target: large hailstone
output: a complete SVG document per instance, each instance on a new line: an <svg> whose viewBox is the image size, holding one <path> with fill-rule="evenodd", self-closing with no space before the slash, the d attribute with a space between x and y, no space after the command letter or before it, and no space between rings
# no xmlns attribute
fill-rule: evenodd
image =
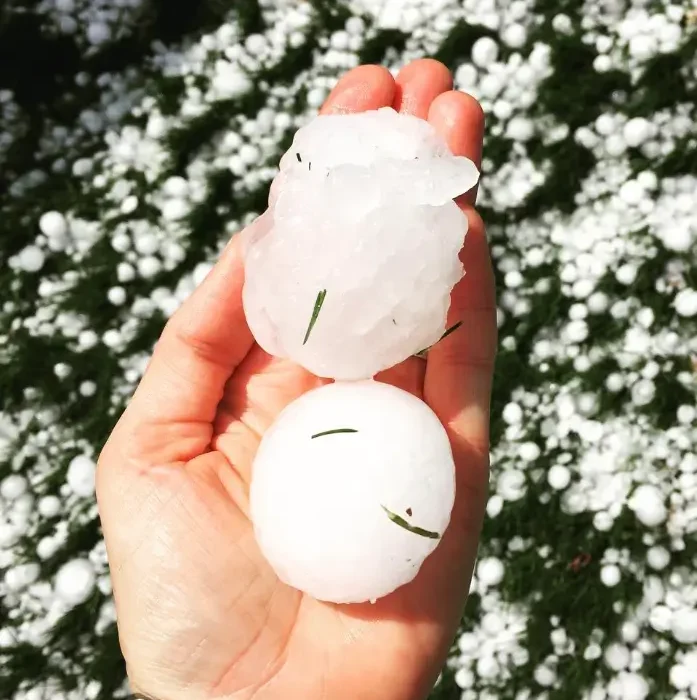
<svg viewBox="0 0 697 700"><path fill-rule="evenodd" d="M467 219L452 199L474 187L480 175L471 160L451 155L445 142L426 121L387 109L349 115L320 116L296 133L292 146L281 160L279 174L272 187L269 212L246 238L244 306L249 326L259 345L271 355L290 358L318 376L346 380L369 378L438 341L445 330L451 290L464 274L458 255L467 230Z"/></svg>
<svg viewBox="0 0 697 700"><path fill-rule="evenodd" d="M251 517L260 548L282 581L320 600L339 603L362 602L383 597L414 578L428 555L436 548L450 520L455 491L454 461L445 429L429 407L414 396L392 386L370 380L329 384L304 395L289 405L264 436L255 460L250 493Z"/></svg>

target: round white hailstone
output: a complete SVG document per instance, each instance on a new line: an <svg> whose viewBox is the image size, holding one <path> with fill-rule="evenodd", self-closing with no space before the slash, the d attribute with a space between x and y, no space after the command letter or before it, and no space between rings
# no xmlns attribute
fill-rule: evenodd
<svg viewBox="0 0 697 700"><path fill-rule="evenodd" d="M684 404L679 406L676 412L676 415L678 422L686 425L690 425L694 421L697 416L697 410L693 405Z"/></svg>
<svg viewBox="0 0 697 700"><path fill-rule="evenodd" d="M608 308L609 302L608 296L602 292L595 292L587 299L587 306L590 312L596 314L604 312Z"/></svg>
<svg viewBox="0 0 697 700"><path fill-rule="evenodd" d="M612 68L612 60L610 56L606 54L600 54L594 58L593 63L593 67L596 72L600 73L604 73L609 72Z"/></svg>
<svg viewBox="0 0 697 700"><path fill-rule="evenodd" d="M664 497L662 493L656 486L645 484L638 487L634 492L629 500L628 504L642 524L648 527L654 527L664 522L667 517L667 510Z"/></svg>
<svg viewBox="0 0 697 700"><path fill-rule="evenodd" d="M570 342L575 343L581 342L587 338L589 332L587 323L584 320L580 319L579 320L571 321L566 328L566 334Z"/></svg>
<svg viewBox="0 0 697 700"><path fill-rule="evenodd" d="M61 567L56 575L54 585L56 595L61 601L70 606L79 605L88 599L94 590L96 579L94 568L88 559L74 559Z"/></svg>
<svg viewBox="0 0 697 700"><path fill-rule="evenodd" d="M211 84L214 91L220 96L224 98L232 98L240 96L248 92L251 88L252 84L249 78L237 65L224 60L220 60L215 64L216 71Z"/></svg>
<svg viewBox="0 0 697 700"><path fill-rule="evenodd" d="M606 379L605 385L608 390L613 393L617 393L623 389L625 385L624 377L619 373L611 373Z"/></svg>
<svg viewBox="0 0 697 700"><path fill-rule="evenodd" d="M622 639L626 642L630 644L634 644L638 640L640 636L640 628L635 622L631 621L627 621L623 623L621 629L621 633Z"/></svg>
<svg viewBox="0 0 697 700"><path fill-rule="evenodd" d="M672 686L679 690L685 690L689 688L693 681L693 673L685 666L681 664L677 664L672 666L669 672L669 680Z"/></svg>
<svg viewBox="0 0 697 700"><path fill-rule="evenodd" d="M567 34L571 32L573 28L572 22L569 16L561 13L554 16L552 20L552 26L554 30L560 33Z"/></svg>
<svg viewBox="0 0 697 700"><path fill-rule="evenodd" d="M510 118L513 112L513 108L512 104L508 100L500 99L495 102L493 109L493 113L496 118L504 121Z"/></svg>
<svg viewBox="0 0 697 700"><path fill-rule="evenodd" d="M51 558L56 553L60 546L60 541L50 537L44 537L37 543L36 552L37 555L40 559L45 560Z"/></svg>
<svg viewBox="0 0 697 700"><path fill-rule="evenodd" d="M594 660L600 658L602 655L602 649L596 642L591 642L586 648L583 653L584 659L589 660Z"/></svg>
<svg viewBox="0 0 697 700"><path fill-rule="evenodd" d="M122 202L120 208L121 212L125 214L129 214L136 210L138 206L138 200L137 196L133 195L128 195Z"/></svg>
<svg viewBox="0 0 697 700"><path fill-rule="evenodd" d="M621 581L621 573L619 567L613 564L612 564L602 566L600 574L601 583L608 587L614 587Z"/></svg>
<svg viewBox="0 0 697 700"><path fill-rule="evenodd" d="M657 50L656 38L648 34L641 34L631 38L629 42L629 52L632 57L642 61L650 58L654 56Z"/></svg>
<svg viewBox="0 0 697 700"><path fill-rule="evenodd" d="M645 197L645 192L643 188L637 180L629 180L620 187L619 194L620 198L628 205L636 205Z"/></svg>
<svg viewBox="0 0 697 700"><path fill-rule="evenodd" d="M697 315L697 290L688 288L678 291L674 300L674 304L677 314L684 317L691 317Z"/></svg>
<svg viewBox="0 0 697 700"><path fill-rule="evenodd" d="M681 644L693 644L697 643L697 609L684 609L673 615L672 619L671 630L674 638Z"/></svg>
<svg viewBox="0 0 697 700"><path fill-rule="evenodd" d="M505 422L510 425L517 425L523 422L523 411L519 404L511 402L505 406L502 413L502 417Z"/></svg>
<svg viewBox="0 0 697 700"><path fill-rule="evenodd" d="M146 278L152 278L160 272L162 268L162 264L158 257L152 256L147 256L137 261L137 269L141 277Z"/></svg>
<svg viewBox="0 0 697 700"><path fill-rule="evenodd" d="M43 214L39 221L39 227L43 234L50 238L63 238L67 233L67 223L64 216L60 212L54 211L50 211Z"/></svg>
<svg viewBox="0 0 697 700"><path fill-rule="evenodd" d="M28 483L25 477L18 474L12 474L4 479L0 484L0 496L7 501L13 501L17 499L27 492Z"/></svg>
<svg viewBox="0 0 697 700"><path fill-rule="evenodd" d="M494 518L502 511L504 503L503 499L500 495L496 494L489 498L486 509L487 514L490 518Z"/></svg>
<svg viewBox="0 0 697 700"><path fill-rule="evenodd" d="M673 616L673 612L666 605L655 605L651 610L649 616L649 623L653 629L659 632L665 632L670 629Z"/></svg>
<svg viewBox="0 0 697 700"><path fill-rule="evenodd" d="M189 184L187 180L180 176L171 176L163 183L163 190L166 196L174 198L182 198L187 196L189 192Z"/></svg>
<svg viewBox="0 0 697 700"><path fill-rule="evenodd" d="M515 141L525 142L530 140L534 135L534 126L532 121L526 117L516 116L509 121L506 128L506 136Z"/></svg>
<svg viewBox="0 0 697 700"><path fill-rule="evenodd" d="M501 615L496 612L487 612L481 620L481 625L482 629L488 636L495 637L503 631L505 626L505 622L501 616Z"/></svg>
<svg viewBox="0 0 697 700"><path fill-rule="evenodd" d="M544 665L540 665L535 668L534 675L535 682L544 687L550 687L556 682L557 678L556 672L548 666Z"/></svg>
<svg viewBox="0 0 697 700"><path fill-rule="evenodd" d="M71 460L68 468L66 480L71 489L76 495L87 498L93 496L95 491L95 475L96 465L92 459L84 455L78 455Z"/></svg>
<svg viewBox="0 0 697 700"><path fill-rule="evenodd" d="M504 278L504 282L505 286L511 288L515 288L519 287L524 283L524 279L520 271L516 270L512 270L507 272Z"/></svg>
<svg viewBox="0 0 697 700"><path fill-rule="evenodd" d="M33 245L29 245L19 252L18 256L17 256L19 267L26 272L37 272L42 268L45 261L45 253L37 246Z"/></svg>
<svg viewBox="0 0 697 700"><path fill-rule="evenodd" d="M160 248L160 239L152 230L147 232L144 232L136 236L134 240L134 247L137 252L142 255L151 255L157 252Z"/></svg>
<svg viewBox="0 0 697 700"><path fill-rule="evenodd" d="M47 518L56 516L61 511L61 502L59 498L55 496L43 496L38 503L38 509L41 516Z"/></svg>
<svg viewBox="0 0 697 700"><path fill-rule="evenodd" d="M470 669L466 668L460 668L455 674L454 679L457 686L464 689L469 688L473 686L475 681L475 677L473 673Z"/></svg>
<svg viewBox="0 0 697 700"><path fill-rule="evenodd" d="M624 285L629 285L634 282L638 273L638 269L636 265L632 263L625 263L618 268L615 274L617 281Z"/></svg>
<svg viewBox="0 0 697 700"><path fill-rule="evenodd" d="M655 396L656 390L654 382L648 379L643 379L638 381L632 386L631 393L631 398L633 403L638 406L643 406L649 404Z"/></svg>
<svg viewBox="0 0 697 700"><path fill-rule="evenodd" d="M112 247L116 252L123 253L130 249L131 245L131 240L128 234L124 232L118 232L113 235L111 239L111 243Z"/></svg>
<svg viewBox="0 0 697 700"><path fill-rule="evenodd" d="M527 30L521 23L514 23L505 28L502 34L502 41L508 46L515 49L518 49L524 46L527 40Z"/></svg>
<svg viewBox="0 0 697 700"><path fill-rule="evenodd" d="M454 81L458 88L463 89L473 88L477 82L477 70L471 63L465 63L460 65L455 72Z"/></svg>
<svg viewBox="0 0 697 700"><path fill-rule="evenodd" d="M180 220L188 214L190 210L189 205L186 200L178 198L173 198L165 201L162 205L161 210L163 218L169 221L175 221Z"/></svg>
<svg viewBox="0 0 697 700"><path fill-rule="evenodd" d="M120 346L123 341L123 337L120 331L116 329L108 329L102 336L102 341L107 347L112 348L116 348Z"/></svg>
<svg viewBox="0 0 697 700"><path fill-rule="evenodd" d="M110 27L105 23L96 21L90 23L87 29L87 37L90 43L94 45L99 45L107 42L111 39L112 33Z"/></svg>
<svg viewBox="0 0 697 700"><path fill-rule="evenodd" d="M72 373L72 369L69 364L63 363L57 363L54 367L54 374L60 379L64 379L68 377Z"/></svg>
<svg viewBox="0 0 697 700"><path fill-rule="evenodd" d="M476 40L472 47L471 54L473 63L478 66L485 68L489 66L496 61L499 51L499 47L495 40L490 37L485 36Z"/></svg>
<svg viewBox="0 0 697 700"><path fill-rule="evenodd" d="M563 490L569 485L571 478L571 472L565 465L556 464L551 467L547 475L547 479L550 486L556 490Z"/></svg>
<svg viewBox="0 0 697 700"><path fill-rule="evenodd" d="M7 570L4 577L4 582L9 591L17 592L25 588L33 583L38 579L40 572L40 566L36 563L29 563L16 566Z"/></svg>
<svg viewBox="0 0 697 700"><path fill-rule="evenodd" d="M671 222L666 222L657 233L666 248L679 252L686 252L691 248L693 240L693 235L689 227L681 223Z"/></svg>
<svg viewBox="0 0 697 700"><path fill-rule="evenodd" d="M626 144L622 136L618 134L610 135L605 142L605 148L608 155L616 157L622 155L626 150Z"/></svg>
<svg viewBox="0 0 697 700"><path fill-rule="evenodd" d="M653 136L654 132L652 124L644 118L638 117L629 120L625 125L623 129L623 136L627 145L631 147L637 147L641 145Z"/></svg>
<svg viewBox="0 0 697 700"><path fill-rule="evenodd" d="M94 330L89 329L87 330L81 331L78 337L78 344L81 349L86 350L91 348L95 346L99 341L99 337Z"/></svg>
<svg viewBox="0 0 697 700"><path fill-rule="evenodd" d="M254 146L250 144L244 144L239 150L239 156L241 160L244 165L253 165L257 163L260 158L260 151Z"/></svg>
<svg viewBox="0 0 697 700"><path fill-rule="evenodd" d="M270 210L245 231L245 282L243 296L246 318L257 341L268 354L290 358L318 376L346 380L368 378L438 341L445 331L451 290L464 273L458 257L467 228L466 218L451 199L475 186L479 174L472 161L451 155L446 144L426 122L385 108L361 114L319 117L297 132L291 148L281 159L281 171L271 191ZM333 231L332 246L326 245L327 230ZM427 243L438 232L439 246Z"/></svg>
<svg viewBox="0 0 697 700"><path fill-rule="evenodd" d="M379 599L412 580L429 554L435 549L449 522L454 499L454 462L445 430L433 412L420 399L389 385L368 380L352 383L333 383L310 392L290 404L265 434L255 460L250 495L250 513L260 548L282 580L320 600L345 603Z"/></svg>
<svg viewBox="0 0 697 700"><path fill-rule="evenodd" d="M492 656L483 656L478 659L476 666L477 675L482 678L487 679L496 677L500 672L500 668L496 659Z"/></svg>
<svg viewBox="0 0 697 700"><path fill-rule="evenodd" d="M504 566L500 559L493 557L488 557L479 562L476 570L478 579L487 586L496 586L503 580L504 572Z"/></svg>
<svg viewBox="0 0 697 700"><path fill-rule="evenodd" d="M120 306L124 304L126 300L126 292L124 288L120 286L116 286L111 288L107 292L107 298L110 303L116 306Z"/></svg>
<svg viewBox="0 0 697 700"><path fill-rule="evenodd" d="M87 397L91 397L96 393L97 387L96 383L92 381L86 380L81 383L79 387L79 392L81 396Z"/></svg>
<svg viewBox="0 0 697 700"><path fill-rule="evenodd" d="M466 655L472 654L480 647L480 641L474 633L469 632L465 632L458 638L458 647L461 652Z"/></svg>
<svg viewBox="0 0 697 700"><path fill-rule="evenodd" d="M134 267L128 263L122 262L117 265L117 278L119 282L124 283L134 280L136 276L136 271Z"/></svg>
<svg viewBox="0 0 697 700"><path fill-rule="evenodd" d="M612 669L616 671L622 670L628 666L630 661L630 653L628 648L622 644L613 643L606 648L604 656L606 664Z"/></svg>
<svg viewBox="0 0 697 700"><path fill-rule="evenodd" d="M621 673L620 678L621 690L619 696L624 700L643 700L649 695L649 687L647 682L644 677L635 673Z"/></svg>
<svg viewBox="0 0 697 700"><path fill-rule="evenodd" d="M322 106L327 95L326 91L322 88L314 88L309 90L307 94L307 102L308 106L317 109Z"/></svg>
<svg viewBox="0 0 697 700"><path fill-rule="evenodd" d="M18 528L14 525L9 523L4 523L0 520L0 549L8 548L14 545L18 540L22 534Z"/></svg>
<svg viewBox="0 0 697 700"><path fill-rule="evenodd" d="M536 443L528 441L528 442L523 443L519 446L518 453L519 457L525 462L533 462L541 455L541 449Z"/></svg>

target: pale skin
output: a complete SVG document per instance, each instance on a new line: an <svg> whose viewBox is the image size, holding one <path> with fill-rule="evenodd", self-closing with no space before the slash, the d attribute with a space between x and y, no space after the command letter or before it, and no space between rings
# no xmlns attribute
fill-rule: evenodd
<svg viewBox="0 0 697 700"><path fill-rule="evenodd" d="M244 275L239 236L234 236L208 277L166 325L138 389L102 451L98 464L97 495L112 575L120 641L133 689L158 700L419 700L427 696L445 660L461 618L475 559L488 485L489 405L496 344L495 286L482 222L474 209L475 191L458 201L470 224L461 257L468 273L453 291L448 326L462 321L462 328L432 348L426 360L414 357L376 377L414 393L433 409L447 430L456 461L457 495L449 529L414 581L374 604L338 605L319 602L280 582L259 551L248 515L248 495L254 456L263 434L286 404L324 382L287 360L270 357L255 344L245 321L241 297ZM389 106L429 120L448 142L452 151L480 163L484 123L482 110L472 97L452 90L452 76L442 64L424 58L407 65L396 78L379 66L361 66L345 75L328 98L322 113L354 112Z"/></svg>

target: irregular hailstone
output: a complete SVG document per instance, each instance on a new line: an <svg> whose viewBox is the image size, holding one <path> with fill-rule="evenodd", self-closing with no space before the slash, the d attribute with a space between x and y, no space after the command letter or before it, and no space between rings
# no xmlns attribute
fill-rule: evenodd
<svg viewBox="0 0 697 700"><path fill-rule="evenodd" d="M451 290L464 274L459 255L467 229L467 218L452 200L476 185L479 173L471 160L451 155L446 144L428 122L385 108L360 114L319 117L296 133L291 149L281 159L280 172L271 188L269 212L246 234L244 304L248 324L259 345L270 354L290 358L318 376L347 380L368 378L436 342L445 331Z"/></svg>
<svg viewBox="0 0 697 700"><path fill-rule="evenodd" d="M319 600L346 603L379 599L412 580L429 554L435 549L449 522L455 494L454 463L446 431L430 408L412 395L387 384L368 380L329 384L306 394L289 405L265 434L255 459L250 494L251 516L259 546L281 580Z"/></svg>

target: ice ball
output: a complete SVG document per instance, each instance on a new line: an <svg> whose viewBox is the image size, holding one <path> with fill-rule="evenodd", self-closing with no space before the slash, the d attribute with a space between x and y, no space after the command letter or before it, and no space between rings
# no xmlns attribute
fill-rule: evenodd
<svg viewBox="0 0 697 700"><path fill-rule="evenodd" d="M414 579L427 556L434 551L448 525L455 495L455 476L452 452L445 429L430 408L416 397L393 386L369 380L329 384L308 393L291 403L264 435L254 463L250 495L250 515L261 550L282 581L320 600L338 603L364 602L381 598Z"/></svg>
<svg viewBox="0 0 697 700"><path fill-rule="evenodd" d="M321 116L297 132L291 147L281 160L281 171L272 186L269 211L248 236L245 245L245 283L243 297L248 324L259 345L270 354L290 358L318 376L344 380L367 379L438 341L445 331L451 290L464 274L459 255L467 229L467 218L452 199L474 187L480 174L471 160L455 156L428 122L385 108L360 114Z"/></svg>

